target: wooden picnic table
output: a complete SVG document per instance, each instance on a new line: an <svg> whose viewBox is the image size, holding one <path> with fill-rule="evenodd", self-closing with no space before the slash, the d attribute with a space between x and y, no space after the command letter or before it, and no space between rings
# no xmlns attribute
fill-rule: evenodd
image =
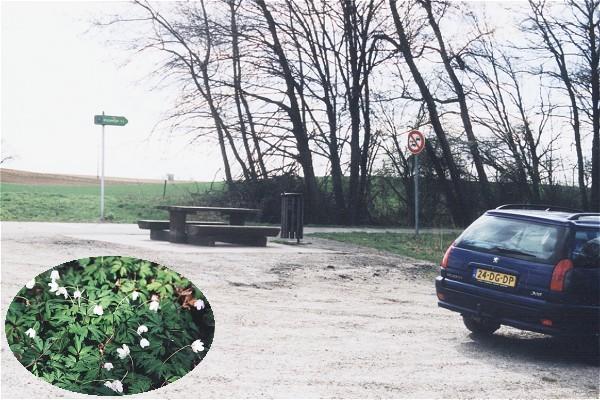
<svg viewBox="0 0 600 400"><path fill-rule="evenodd" d="M248 216L259 214L260 209L222 207L194 206L157 206L157 208L169 211L169 241L176 243L187 243L188 237L186 226L186 219L188 214L204 213L213 212L228 216L229 220L229 225L241 226L245 225L245 221Z"/></svg>

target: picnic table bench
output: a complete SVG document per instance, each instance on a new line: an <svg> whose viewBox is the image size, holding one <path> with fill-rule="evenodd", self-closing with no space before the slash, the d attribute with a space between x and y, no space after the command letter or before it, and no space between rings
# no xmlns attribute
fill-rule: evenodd
<svg viewBox="0 0 600 400"><path fill-rule="evenodd" d="M206 245L213 245L217 241L222 242L258 246L266 246L267 236L278 236L279 228L256 226L245 226L246 217L257 214L261 211L257 209L241 208L194 206L158 206L157 208L169 211L169 221L155 220L138 220L138 226L142 229L150 229L150 239L155 240L165 240L176 243L188 243ZM228 221L187 221L187 215L196 213L218 213L228 217Z"/></svg>

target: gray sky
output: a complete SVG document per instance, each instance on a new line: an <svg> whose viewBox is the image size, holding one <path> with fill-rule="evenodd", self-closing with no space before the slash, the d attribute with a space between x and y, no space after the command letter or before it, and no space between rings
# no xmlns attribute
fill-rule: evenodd
<svg viewBox="0 0 600 400"><path fill-rule="evenodd" d="M119 67L132 54L104 43L107 36L98 30L88 31L92 19L128 6L124 3L107 2L2 2L1 9L2 104L1 109L2 155L16 157L2 166L41 172L97 175L101 126L93 125L93 115L104 111L110 115L124 115L130 122L124 127L106 127L106 175L112 176L151 178L162 178L167 172L174 173L176 179L212 180L221 165L214 146L205 142L187 146L189 138L177 138L162 132L151 133L153 127L172 104L175 93L168 93L164 90L150 91L151 83L142 78L151 71L152 59L123 67Z"/></svg>

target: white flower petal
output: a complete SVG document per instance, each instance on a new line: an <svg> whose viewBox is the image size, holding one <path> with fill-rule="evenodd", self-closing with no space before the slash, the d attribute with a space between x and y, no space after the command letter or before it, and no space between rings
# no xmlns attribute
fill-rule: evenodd
<svg viewBox="0 0 600 400"><path fill-rule="evenodd" d="M191 345L192 350L196 353L204 351L204 345L202 341L200 340L195 340Z"/></svg>
<svg viewBox="0 0 600 400"><path fill-rule="evenodd" d="M55 270L52 270L50 277L52 281L54 281L60 279L59 272Z"/></svg>
<svg viewBox="0 0 600 400"><path fill-rule="evenodd" d="M54 281L51 282L47 285L51 287L50 288L49 290L51 293L57 291L59 287L59 285Z"/></svg>
<svg viewBox="0 0 600 400"><path fill-rule="evenodd" d="M205 308L205 304L202 300L198 299L200 300L196 300L196 303L195 301L194 305L197 310L201 310Z"/></svg>
<svg viewBox="0 0 600 400"><path fill-rule="evenodd" d="M81 291L77 290L76 290L73 295L74 296L72 297L76 299L81 297L82 293Z"/></svg>
<svg viewBox="0 0 600 400"><path fill-rule="evenodd" d="M123 391L123 386L121 381L119 380L115 380L112 382L112 386L111 389L119 393L122 393Z"/></svg>
<svg viewBox="0 0 600 400"><path fill-rule="evenodd" d="M36 333L35 329L31 328L30 328L24 333L31 338L35 338L36 334Z"/></svg>
<svg viewBox="0 0 600 400"><path fill-rule="evenodd" d="M93 313L100 316L104 314L103 309L101 305L95 305L93 311Z"/></svg>
<svg viewBox="0 0 600 400"><path fill-rule="evenodd" d="M123 359L127 357L130 353L129 347L125 344L124 345L123 343L122 348L117 348L117 352L120 359Z"/></svg>
<svg viewBox="0 0 600 400"><path fill-rule="evenodd" d="M65 287L59 287L56 292L56 295L63 295L65 299L68 297L68 293Z"/></svg>
<svg viewBox="0 0 600 400"><path fill-rule="evenodd" d="M26 286L27 289L31 289L35 286L36 282L35 283L35 278L27 282L25 286Z"/></svg>
<svg viewBox="0 0 600 400"><path fill-rule="evenodd" d="M109 362L107 362L103 364L103 368L109 371L114 368L113 364Z"/></svg>
<svg viewBox="0 0 600 400"><path fill-rule="evenodd" d="M143 333L148 332L148 330L147 326L143 325L141 325L137 328L137 332L139 336L140 335Z"/></svg>
<svg viewBox="0 0 600 400"><path fill-rule="evenodd" d="M140 294L140 293L134 290L131 294L131 296L134 301L137 300Z"/></svg>
<svg viewBox="0 0 600 400"><path fill-rule="evenodd" d="M147 347L151 344L150 343L146 338L142 338L140 341L140 346L143 348Z"/></svg>
<svg viewBox="0 0 600 400"><path fill-rule="evenodd" d="M159 308L159 302L157 301L151 301L149 305L149 309L152 311L157 311Z"/></svg>

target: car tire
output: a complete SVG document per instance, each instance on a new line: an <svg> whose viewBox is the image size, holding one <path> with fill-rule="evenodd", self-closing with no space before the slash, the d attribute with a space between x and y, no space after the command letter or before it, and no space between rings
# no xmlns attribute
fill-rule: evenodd
<svg viewBox="0 0 600 400"><path fill-rule="evenodd" d="M491 335L500 328L500 324L492 320L480 319L477 320L471 317L463 315L463 320L465 327L475 334L482 335Z"/></svg>

